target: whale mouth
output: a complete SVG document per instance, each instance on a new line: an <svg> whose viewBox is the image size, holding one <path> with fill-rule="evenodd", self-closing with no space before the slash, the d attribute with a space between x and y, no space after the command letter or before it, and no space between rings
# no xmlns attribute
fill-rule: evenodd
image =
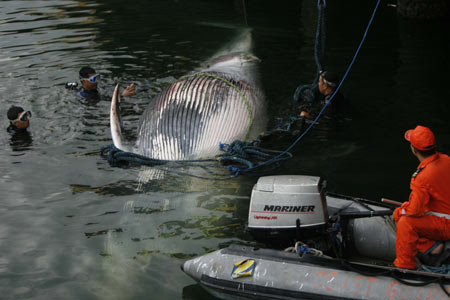
<svg viewBox="0 0 450 300"><path fill-rule="evenodd" d="M260 59L256 56L250 53L242 53L241 55L241 59L246 62L251 63L261 63L261 59Z"/></svg>
<svg viewBox="0 0 450 300"><path fill-rule="evenodd" d="M222 67L227 65L244 66L249 66L258 64L262 61L258 57L250 53L242 52L236 52L238 53L233 53L217 57L205 63L203 67L209 68L218 67Z"/></svg>

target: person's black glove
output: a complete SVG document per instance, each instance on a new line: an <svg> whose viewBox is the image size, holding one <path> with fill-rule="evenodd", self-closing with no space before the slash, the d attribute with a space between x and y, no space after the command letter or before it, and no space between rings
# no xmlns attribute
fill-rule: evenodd
<svg viewBox="0 0 450 300"><path fill-rule="evenodd" d="M70 83L66 83L65 87L67 88L65 89L69 89L73 90L77 88L78 87L78 83L76 82L68 82Z"/></svg>

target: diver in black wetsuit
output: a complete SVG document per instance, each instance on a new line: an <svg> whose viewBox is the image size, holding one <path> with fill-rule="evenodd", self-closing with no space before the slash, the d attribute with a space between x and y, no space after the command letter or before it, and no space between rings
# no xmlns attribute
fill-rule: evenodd
<svg viewBox="0 0 450 300"><path fill-rule="evenodd" d="M66 89L79 90L79 94L82 98L82 101L90 104L94 104L100 101L100 95L98 89L98 83L100 79L100 74L97 74L95 70L89 66L85 66L80 69L79 73L79 77L81 84L81 89L78 88L78 83L75 82L71 83L66 83ZM130 84L121 94L122 97L126 97L133 96L136 92L136 84Z"/></svg>
<svg viewBox="0 0 450 300"><path fill-rule="evenodd" d="M336 73L329 71L323 71L319 73L318 90L320 94L315 101L306 101L300 105L300 116L308 119L312 119L316 117L316 116L331 96L337 87L339 83L339 79ZM339 89L335 95L330 103L327 107L324 112L324 116L335 119L344 117L345 111L346 101L344 96Z"/></svg>
<svg viewBox="0 0 450 300"><path fill-rule="evenodd" d="M13 150L23 150L30 146L32 142L32 138L30 134L27 129L30 125L31 111L26 111L21 107L15 106L11 106L7 113L7 116L10 121L10 124L7 130L11 135L10 145L12 146Z"/></svg>

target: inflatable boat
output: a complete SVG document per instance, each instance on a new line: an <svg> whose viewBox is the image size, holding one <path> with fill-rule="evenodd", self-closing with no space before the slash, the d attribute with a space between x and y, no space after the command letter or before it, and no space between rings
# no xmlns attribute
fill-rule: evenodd
<svg viewBox="0 0 450 300"><path fill-rule="evenodd" d="M325 191L326 183L315 176L290 175L261 177L253 188L249 213L248 228L258 241L270 246L270 249L238 245L231 245L223 249L186 261L181 267L183 271L197 281L211 294L222 299L450 299L450 275L397 268L391 264L395 256L395 227L390 217L392 210L389 206L380 202L329 193ZM292 246L282 250L283 246L291 242Z"/></svg>

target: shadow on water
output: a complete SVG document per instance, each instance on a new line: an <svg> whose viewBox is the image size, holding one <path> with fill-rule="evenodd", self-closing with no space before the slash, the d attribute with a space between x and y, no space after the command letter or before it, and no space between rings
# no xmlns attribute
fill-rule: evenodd
<svg viewBox="0 0 450 300"><path fill-rule="evenodd" d="M210 300L211 298L210 294L205 294L203 288L198 284L192 284L194 285L190 285L183 287L182 293L183 297L182 299L189 300Z"/></svg>
<svg viewBox="0 0 450 300"><path fill-rule="evenodd" d="M32 149L32 145L33 141L32 136L28 131L24 130L25 131L20 131L12 133L10 139L10 144L12 151L24 151Z"/></svg>

